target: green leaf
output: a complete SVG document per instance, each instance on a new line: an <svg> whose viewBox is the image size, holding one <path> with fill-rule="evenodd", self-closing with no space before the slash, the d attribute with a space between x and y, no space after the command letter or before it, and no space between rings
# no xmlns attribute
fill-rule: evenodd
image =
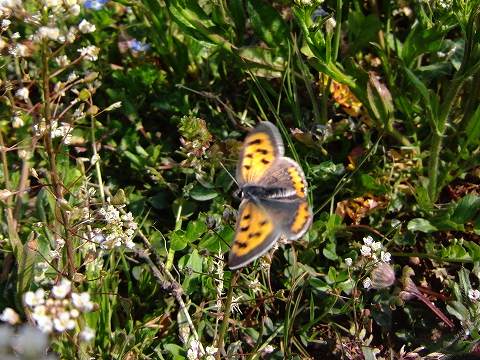
<svg viewBox="0 0 480 360"><path fill-rule="evenodd" d="M480 261L480 245L479 245L474 242L470 241L465 241L464 244L467 249L469 254L472 259L472 261L476 262Z"/></svg>
<svg viewBox="0 0 480 360"><path fill-rule="evenodd" d="M283 19L277 11L277 10L267 3L261 0L248 0L247 9L252 27L257 35L271 47L277 47L281 44L285 43L289 36L289 31Z"/></svg>
<svg viewBox="0 0 480 360"><path fill-rule="evenodd" d="M411 232L418 231L426 233L430 233L438 230L437 229L437 228L431 224L428 220L421 218L415 218L410 221L407 226L408 230L413 231Z"/></svg>
<svg viewBox="0 0 480 360"><path fill-rule="evenodd" d="M188 242L190 243L194 241L199 239L205 232L207 228L205 221L201 220L196 220L194 221L190 221L187 226L186 234L185 235Z"/></svg>
<svg viewBox="0 0 480 360"><path fill-rule="evenodd" d="M451 220L458 224L464 224L473 219L480 209L480 197L473 194L469 194L459 200L455 207L454 213L451 218Z"/></svg>
<svg viewBox="0 0 480 360"><path fill-rule="evenodd" d="M22 294L29 290L31 284L33 280L34 272L34 268L36 253L30 249L33 243L36 243L35 234L34 232L31 232L29 238L25 244L17 249L21 254L17 253L16 257L18 265L17 276L18 276L17 283L17 293Z"/></svg>
<svg viewBox="0 0 480 360"><path fill-rule="evenodd" d="M324 248L322 251L323 255L328 259L330 260L334 260L338 259L338 257L336 253L336 244L333 242L329 242Z"/></svg>
<svg viewBox="0 0 480 360"><path fill-rule="evenodd" d="M208 189L200 185L196 185L190 192L190 196L195 200L200 201L208 201L218 196L218 192L214 189Z"/></svg>
<svg viewBox="0 0 480 360"><path fill-rule="evenodd" d="M406 67L404 67L404 71L406 72L407 76L413 84L416 89L417 89L424 100L427 106L430 104L430 98L428 89L424 83L409 69Z"/></svg>
<svg viewBox="0 0 480 360"><path fill-rule="evenodd" d="M170 248L175 251L183 250L187 245L188 243L187 239L185 235L185 231L181 229L179 229L170 233L168 237L169 237L170 241Z"/></svg>
<svg viewBox="0 0 480 360"><path fill-rule="evenodd" d="M480 105L479 105L474 113L468 121L466 128L466 132L467 138L465 146L468 146L472 144L477 146L480 142Z"/></svg>

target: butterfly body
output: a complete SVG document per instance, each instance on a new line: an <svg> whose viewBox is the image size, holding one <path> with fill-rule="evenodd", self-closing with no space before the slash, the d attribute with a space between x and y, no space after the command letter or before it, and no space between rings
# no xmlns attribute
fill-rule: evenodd
<svg viewBox="0 0 480 360"><path fill-rule="evenodd" d="M307 184L302 168L293 160L284 156L283 142L277 128L271 122L262 122L248 134L244 142L236 172L236 176L242 195L242 201L240 205L235 232L235 236L229 257L229 268L234 269L243 267L265 253L282 236L289 240L299 239L308 229L312 220L312 213L307 201Z"/></svg>

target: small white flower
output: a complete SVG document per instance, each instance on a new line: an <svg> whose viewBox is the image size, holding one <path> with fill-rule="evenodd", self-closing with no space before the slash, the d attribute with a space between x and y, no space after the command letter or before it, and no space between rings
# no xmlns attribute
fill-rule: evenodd
<svg viewBox="0 0 480 360"><path fill-rule="evenodd" d="M68 330L71 330L75 328L75 322L70 316L69 312L63 312L58 315L58 317L53 320L53 324L56 331L61 332Z"/></svg>
<svg viewBox="0 0 480 360"><path fill-rule="evenodd" d="M10 27L11 21L7 19L3 19L1 22L1 29L4 30L8 29L9 25Z"/></svg>
<svg viewBox="0 0 480 360"><path fill-rule="evenodd" d="M345 261L345 263L347 266L348 267L352 266L353 260L350 258L346 258Z"/></svg>
<svg viewBox="0 0 480 360"><path fill-rule="evenodd" d="M38 29L35 38L38 40L46 39L57 40L60 38L60 32L59 28L55 27L51 27L43 26Z"/></svg>
<svg viewBox="0 0 480 360"><path fill-rule="evenodd" d="M125 243L125 246L130 249L134 249L135 247L135 242L134 244L133 240L129 239L127 239Z"/></svg>
<svg viewBox="0 0 480 360"><path fill-rule="evenodd" d="M69 7L69 12L74 16L78 16L80 13L81 9L80 5L76 4Z"/></svg>
<svg viewBox="0 0 480 360"><path fill-rule="evenodd" d="M66 55L62 55L60 56L55 58L56 63L60 66L63 67L63 66L67 66L70 62L67 56Z"/></svg>
<svg viewBox="0 0 480 360"><path fill-rule="evenodd" d="M36 292L29 291L25 293L24 298L24 302L27 306L32 307L46 303L45 302L45 294L44 289L40 288L35 291Z"/></svg>
<svg viewBox="0 0 480 360"><path fill-rule="evenodd" d="M98 55L100 50L101 49L97 47L92 45L90 46L89 46L78 49L77 50L81 55L82 56L86 58L84 59L91 61L95 61L98 59Z"/></svg>
<svg viewBox="0 0 480 360"><path fill-rule="evenodd" d="M132 221L134 220L133 215L131 212L129 212L121 216L121 219L124 221Z"/></svg>
<svg viewBox="0 0 480 360"><path fill-rule="evenodd" d="M15 48L15 52L18 57L27 57L31 55L31 51L30 50L26 45L22 44L18 43L20 44L16 44Z"/></svg>
<svg viewBox="0 0 480 360"><path fill-rule="evenodd" d="M83 292L79 294L75 293L72 293L72 301L74 306L78 309L83 312L88 312L92 310L94 305L90 300L90 296L88 292Z"/></svg>
<svg viewBox="0 0 480 360"><path fill-rule="evenodd" d="M56 238L55 241L56 247L57 249L61 249L63 248L65 244L65 240L61 238Z"/></svg>
<svg viewBox="0 0 480 360"><path fill-rule="evenodd" d="M385 262L386 263L390 262L391 258L391 254L388 252L386 252L382 251L380 257L381 261Z"/></svg>
<svg viewBox="0 0 480 360"><path fill-rule="evenodd" d="M208 355L215 355L217 352L218 350L219 349L213 346L207 346L205 350Z"/></svg>
<svg viewBox="0 0 480 360"><path fill-rule="evenodd" d="M368 277L364 279L363 282L363 287L366 289L370 288L372 284L371 279Z"/></svg>
<svg viewBox="0 0 480 360"><path fill-rule="evenodd" d="M79 317L80 316L80 312L76 309L72 309L71 311L70 309L70 314L71 318L75 318L74 319Z"/></svg>
<svg viewBox="0 0 480 360"><path fill-rule="evenodd" d="M382 244L379 242L374 242L369 246L371 247L373 251L377 251L381 249L382 248Z"/></svg>
<svg viewBox="0 0 480 360"><path fill-rule="evenodd" d="M331 17L327 19L325 23L326 31L328 33L334 32L333 31L336 26L336 22L334 18Z"/></svg>
<svg viewBox="0 0 480 360"><path fill-rule="evenodd" d="M20 38L20 33L18 32L16 32L12 34L11 37L13 40L16 40Z"/></svg>
<svg viewBox="0 0 480 360"><path fill-rule="evenodd" d="M91 23L84 19L83 19L78 26L79 30L83 33L91 33L95 31L96 29L95 25Z"/></svg>
<svg viewBox="0 0 480 360"><path fill-rule="evenodd" d="M75 40L77 33L77 28L72 26L71 28L70 26L68 33L66 35L66 41L69 43L73 43Z"/></svg>
<svg viewBox="0 0 480 360"><path fill-rule="evenodd" d="M468 296L472 301L476 301L480 299L480 291L476 289L470 289L468 292Z"/></svg>
<svg viewBox="0 0 480 360"><path fill-rule="evenodd" d="M61 1L59 0L44 0L44 5L51 8L58 7L61 5Z"/></svg>
<svg viewBox="0 0 480 360"><path fill-rule="evenodd" d="M12 127L15 128L19 128L24 126L24 122L22 118L20 116L16 115L15 115L12 120Z"/></svg>
<svg viewBox="0 0 480 360"><path fill-rule="evenodd" d="M3 311L0 315L0 320L6 322L7 322L12 325L13 325L17 324L20 320L19 316L12 308L8 307L3 310Z"/></svg>
<svg viewBox="0 0 480 360"><path fill-rule="evenodd" d="M72 73L70 73L67 79L67 82L72 82L76 80L77 78L78 80L78 76L73 70Z"/></svg>
<svg viewBox="0 0 480 360"><path fill-rule="evenodd" d="M71 290L71 282L63 277L59 285L55 285L52 289L52 293L55 298L58 299L64 299L68 294Z"/></svg>
<svg viewBox="0 0 480 360"><path fill-rule="evenodd" d="M53 329L53 324L52 320L49 316L43 315L41 316L37 316L34 318L36 322L36 324L39 330L45 333L51 333Z"/></svg>
<svg viewBox="0 0 480 360"><path fill-rule="evenodd" d="M369 246L373 243L373 239L372 236L366 236L368 237L364 237L363 240L364 244L368 246Z"/></svg>
<svg viewBox="0 0 480 360"><path fill-rule="evenodd" d="M95 337L95 331L89 327L85 327L80 333L80 339L83 341L88 342L94 339Z"/></svg>
<svg viewBox="0 0 480 360"><path fill-rule="evenodd" d="M361 249L360 250L361 255L365 256L366 257L370 257L371 255L371 251L372 251L371 247L370 247L366 245L362 245Z"/></svg>
<svg viewBox="0 0 480 360"><path fill-rule="evenodd" d="M20 99L26 102L29 100L29 92L28 88L24 87L20 88L16 91L15 96Z"/></svg>
<svg viewBox="0 0 480 360"><path fill-rule="evenodd" d="M200 344L198 340L192 339L189 344L189 348L187 352L187 358L190 360L197 360L200 355Z"/></svg>
<svg viewBox="0 0 480 360"><path fill-rule="evenodd" d="M268 354L273 352L274 351L274 347L271 345L267 345L263 350L264 353Z"/></svg>

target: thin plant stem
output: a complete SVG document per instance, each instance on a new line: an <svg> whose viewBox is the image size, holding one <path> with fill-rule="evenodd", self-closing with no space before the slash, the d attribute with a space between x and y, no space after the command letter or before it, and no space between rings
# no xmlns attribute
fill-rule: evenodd
<svg viewBox="0 0 480 360"><path fill-rule="evenodd" d="M337 0L336 5L335 19L336 23L334 35L333 39L332 56L332 61L336 61L336 60L338 56L340 41L341 33L342 13L343 1L341 0Z"/></svg>
<svg viewBox="0 0 480 360"><path fill-rule="evenodd" d="M42 78L43 116L47 124L47 130L44 135L44 142L48 157L52 183L58 207L58 202L63 202L63 188L56 165L56 154L54 150L51 134L52 125L51 120L50 97L49 66L48 45L46 39L42 44ZM60 205L59 210L61 217L61 221L65 235L64 236L67 260L68 275L71 277L75 272L74 260L73 243L71 238L68 233L68 220L64 210Z"/></svg>
<svg viewBox="0 0 480 360"><path fill-rule="evenodd" d="M223 319L220 330L218 338L217 345L218 350L216 355L216 359L219 360L221 359L221 355L224 351L224 340L227 329L230 316L231 312L231 308L233 297L233 290L235 286L240 273L238 270L235 270L230 281L223 313Z"/></svg>
<svg viewBox="0 0 480 360"><path fill-rule="evenodd" d="M100 158L97 151L96 147L95 134L95 118L93 115L91 118L91 128L92 148L93 156L95 160L95 169L97 180L98 185L103 205L105 202L105 191L104 189L102 176L100 164Z"/></svg>
<svg viewBox="0 0 480 360"><path fill-rule="evenodd" d="M182 220L181 215L183 207L181 203L180 203L178 207L176 216L175 227L174 231L177 231L181 229L182 224ZM166 265L165 266L168 271L170 271L173 266L174 254L175 256L175 250L170 246L167 257Z"/></svg>

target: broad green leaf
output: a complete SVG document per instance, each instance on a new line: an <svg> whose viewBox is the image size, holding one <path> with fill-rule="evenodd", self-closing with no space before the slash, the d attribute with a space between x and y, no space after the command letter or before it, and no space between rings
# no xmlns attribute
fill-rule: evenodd
<svg viewBox="0 0 480 360"><path fill-rule="evenodd" d="M469 194L459 200L455 207L451 220L459 224L464 224L469 221L473 219L475 215L479 212L480 208L480 197L473 194Z"/></svg>
<svg viewBox="0 0 480 360"><path fill-rule="evenodd" d="M275 8L272 7L269 3L262 0L248 0L247 4L247 8L252 27L257 35L271 47L277 47L286 42L289 37L289 31L283 19Z"/></svg>
<svg viewBox="0 0 480 360"><path fill-rule="evenodd" d="M218 192L214 189L208 189L200 185L196 185L190 192L190 196L195 200L200 201L208 201L218 196Z"/></svg>
<svg viewBox="0 0 480 360"><path fill-rule="evenodd" d="M412 219L408 224L407 226L408 230L413 231L418 231L426 233L430 233L438 230L437 229L437 228L431 224L428 220L421 218L415 218L417 219Z"/></svg>
<svg viewBox="0 0 480 360"><path fill-rule="evenodd" d="M186 238L189 243L199 239L205 232L207 228L205 221L201 220L196 220L194 221L190 221L187 226L186 233Z"/></svg>
<svg viewBox="0 0 480 360"><path fill-rule="evenodd" d="M185 234L185 230L179 229L170 233L168 237L169 237L170 241L170 248L175 251L183 250L187 245L188 241Z"/></svg>

